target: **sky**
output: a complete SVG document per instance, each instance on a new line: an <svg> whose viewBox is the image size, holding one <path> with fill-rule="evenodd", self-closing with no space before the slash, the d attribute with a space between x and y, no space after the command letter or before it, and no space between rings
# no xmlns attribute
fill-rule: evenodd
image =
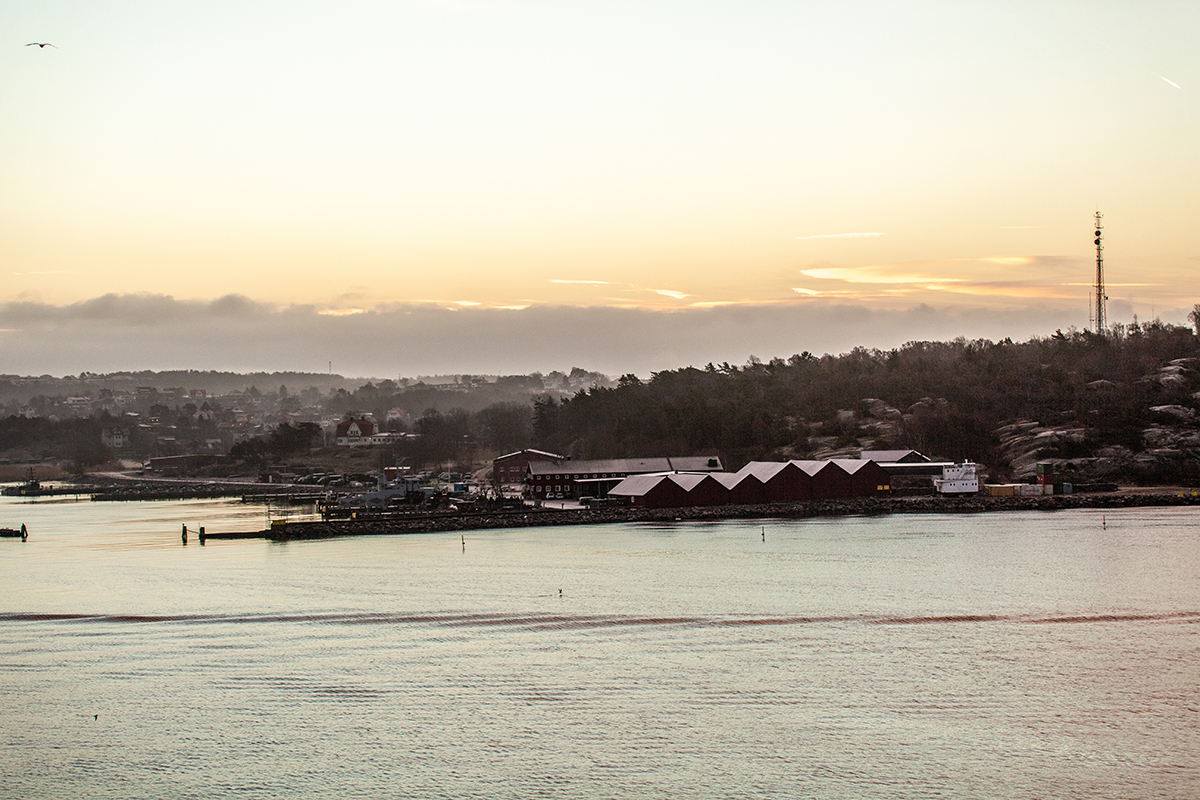
<svg viewBox="0 0 1200 800"><path fill-rule="evenodd" d="M1200 4L1189 2L677 2L673 0L394 0L390 2L0 2L0 373L52 374L133 369L303 369L375 376L462 372L508 373L582 366L621 375L702 363L894 346L921 338L1025 338L1088 325L1095 262L1091 215L1103 212L1109 321L1155 318L1181 324L1200 297L1199 272Z"/></svg>

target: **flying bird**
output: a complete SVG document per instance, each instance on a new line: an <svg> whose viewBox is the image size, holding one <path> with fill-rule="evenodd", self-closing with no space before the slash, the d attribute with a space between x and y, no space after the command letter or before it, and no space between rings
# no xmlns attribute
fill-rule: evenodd
<svg viewBox="0 0 1200 800"><path fill-rule="evenodd" d="M47 46L55 47L57 50L57 47L51 43L42 43L35 42L29 43L24 46L33 46L35 45L42 49Z"/></svg>

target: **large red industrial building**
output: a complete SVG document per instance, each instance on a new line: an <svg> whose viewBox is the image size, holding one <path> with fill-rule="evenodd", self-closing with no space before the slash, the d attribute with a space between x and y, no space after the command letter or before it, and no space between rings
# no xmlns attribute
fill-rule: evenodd
<svg viewBox="0 0 1200 800"><path fill-rule="evenodd" d="M607 491L608 496L635 506L654 508L773 503L887 495L891 493L890 474L871 459L831 459L822 461L751 462L736 473L703 472L666 472L629 476Z"/></svg>

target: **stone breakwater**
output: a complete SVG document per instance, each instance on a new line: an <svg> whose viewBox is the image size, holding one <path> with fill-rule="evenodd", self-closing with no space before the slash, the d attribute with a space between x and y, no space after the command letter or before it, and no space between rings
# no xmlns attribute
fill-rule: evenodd
<svg viewBox="0 0 1200 800"><path fill-rule="evenodd" d="M514 528L641 522L708 521L736 519L799 519L830 516L879 515L898 513L975 513L1026 510L1054 510L1078 508L1111 509L1146 506L1200 506L1200 497L1189 494L1163 493L1159 494L1096 494L1011 498L977 496L965 497L934 496L895 498L857 498L765 505L739 505L652 509L631 507L563 510L530 508L511 512L449 514L405 519L290 522L261 532L262 538L282 541L369 535L390 535Z"/></svg>

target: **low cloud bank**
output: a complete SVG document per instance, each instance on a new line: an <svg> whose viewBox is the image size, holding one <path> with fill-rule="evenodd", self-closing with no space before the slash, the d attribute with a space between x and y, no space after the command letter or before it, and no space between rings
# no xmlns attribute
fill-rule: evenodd
<svg viewBox="0 0 1200 800"><path fill-rule="evenodd" d="M399 306L348 316L327 316L310 306L277 307L232 294L209 302L183 301L164 295L108 295L64 307L19 301L0 306L0 373L59 375L141 369L299 370L323 372L331 368L342 375L382 377L440 373L523 373L581 366L611 374L638 373L716 362L744 363L751 354L766 359L807 351L817 354L845 352L857 346L891 348L912 340L945 340L957 337L1019 340L1087 323L1085 310L1043 305L1018 310L919 306L904 310L884 310L815 299L764 305L737 305L680 311L536 306L520 310L469 308L454 310L428 305ZM1163 319L1183 318L1186 310Z"/></svg>

